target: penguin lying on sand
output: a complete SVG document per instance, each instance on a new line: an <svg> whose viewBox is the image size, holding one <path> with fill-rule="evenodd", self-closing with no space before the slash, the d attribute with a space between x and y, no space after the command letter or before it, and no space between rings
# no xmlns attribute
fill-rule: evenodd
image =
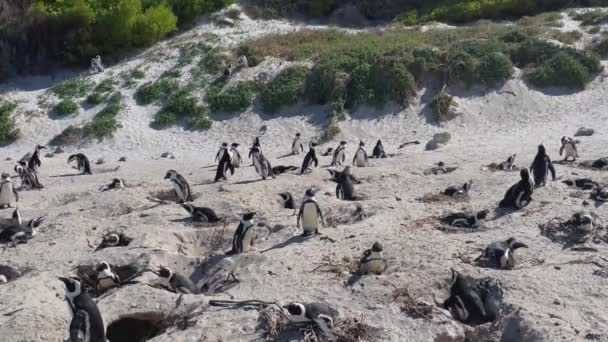
<svg viewBox="0 0 608 342"><path fill-rule="evenodd" d="M444 223L454 227L465 228L478 228L484 224L486 218L489 213L489 209L477 212L457 212L446 215L440 220Z"/></svg>
<svg viewBox="0 0 608 342"><path fill-rule="evenodd" d="M483 253L475 260L481 262L482 262L489 267L501 269L512 269L515 265L515 251L519 248L529 248L526 244L519 242L514 238L510 238L505 241L500 241L494 242L488 245Z"/></svg>
<svg viewBox="0 0 608 342"><path fill-rule="evenodd" d="M99 295L111 288L128 284L134 283L134 279L141 275L145 271L143 267L136 262L123 265L114 265L104 261L102 261L95 265L81 265L76 267L76 273L81 280L84 287L92 293Z"/></svg>
<svg viewBox="0 0 608 342"><path fill-rule="evenodd" d="M122 189L126 188L126 184L124 180L120 178L113 178L112 182L108 184L101 187L100 191L104 192L106 191L118 189Z"/></svg>
<svg viewBox="0 0 608 342"><path fill-rule="evenodd" d="M520 176L521 180L517 183L510 187L505 194L504 197L499 204L499 207L506 208L521 209L526 206L531 202L534 189L534 186L530 178L529 173L527 169L522 169L520 172Z"/></svg>
<svg viewBox="0 0 608 342"><path fill-rule="evenodd" d="M17 223L5 226L0 228L0 242L3 243L11 242L15 247L19 243L24 243L28 240L32 238L37 234L37 230L39 226L43 223L45 217L39 217L41 218L29 220L26 224L19 224Z"/></svg>
<svg viewBox="0 0 608 342"><path fill-rule="evenodd" d="M444 195L456 198L457 197L466 197L471 189L471 188L473 181L471 180L460 187L455 186L451 186L445 189L443 193Z"/></svg>
<svg viewBox="0 0 608 342"><path fill-rule="evenodd" d="M325 156L330 156L334 150L332 147L328 147L325 152L324 152L320 155Z"/></svg>
<svg viewBox="0 0 608 342"><path fill-rule="evenodd" d="M284 193L280 193L279 196L281 196L283 204L283 208L288 209L296 209L295 204L295 202L291 193L290 192L286 192Z"/></svg>
<svg viewBox="0 0 608 342"><path fill-rule="evenodd" d="M153 272L160 277L160 285L170 291L181 294L198 294L200 291L196 286L189 278L182 275L173 271L169 268L164 266L159 266L157 270Z"/></svg>
<svg viewBox="0 0 608 342"><path fill-rule="evenodd" d="M298 170L298 167L294 166L287 166L279 165L281 166L276 166L272 168L272 171L274 175L278 175L289 172L293 172Z"/></svg>
<svg viewBox="0 0 608 342"><path fill-rule="evenodd" d="M600 170L608 170L608 158L600 158L592 162L591 167L592 168Z"/></svg>
<svg viewBox="0 0 608 342"><path fill-rule="evenodd" d="M220 218L216 214L213 209L205 207L197 207L191 204L182 204L181 206L190 214L193 220L197 222L210 223L219 222Z"/></svg>
<svg viewBox="0 0 608 342"><path fill-rule="evenodd" d="M371 249L365 250L362 257L359 262L359 273L364 274L374 274L378 275L383 273L386 268L386 262L382 254L383 250L382 246L379 242L375 242Z"/></svg>
<svg viewBox="0 0 608 342"><path fill-rule="evenodd" d="M608 187L599 187L595 189L595 190L590 197L596 201L606 203L604 202L608 202Z"/></svg>
<svg viewBox="0 0 608 342"><path fill-rule="evenodd" d="M106 342L104 323L100 311L95 303L87 292L84 285L79 278L69 278L59 277L58 279L64 283L65 287L65 297L71 316L71 321L69 327L69 341Z"/></svg>
<svg viewBox="0 0 608 342"><path fill-rule="evenodd" d="M113 247L120 247L129 245L129 243L133 240L122 233L116 232L108 232L103 236L101 244L97 247L96 251L106 248Z"/></svg>
<svg viewBox="0 0 608 342"><path fill-rule="evenodd" d="M306 304L294 302L283 307L287 309L289 321L293 323L314 323L321 331L326 338L333 339L334 337L331 331L335 324L339 316L339 312L328 304L322 303L312 303Z"/></svg>
<svg viewBox="0 0 608 342"><path fill-rule="evenodd" d="M563 183L571 187L574 186L582 190L593 190L599 187L598 183L589 178L576 178L578 179L570 180L564 180Z"/></svg>
<svg viewBox="0 0 608 342"><path fill-rule="evenodd" d="M488 278L480 281L476 281L459 273L452 269L449 297L443 303L444 308L448 310L455 319L467 324L481 324L494 321L500 316L500 307L503 295L502 290L495 280Z"/></svg>
<svg viewBox="0 0 608 342"><path fill-rule="evenodd" d="M580 211L573 214L571 218L566 222L573 227L578 231L587 233L592 231L597 225L598 218L595 214L583 211Z"/></svg>

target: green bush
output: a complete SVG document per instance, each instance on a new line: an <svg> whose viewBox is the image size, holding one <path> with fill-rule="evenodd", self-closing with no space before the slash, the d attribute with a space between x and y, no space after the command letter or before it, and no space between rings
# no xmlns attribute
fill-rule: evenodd
<svg viewBox="0 0 608 342"><path fill-rule="evenodd" d="M575 13L571 15L574 20L581 21L581 25L585 26L600 25L604 24L608 22L608 12L603 10L591 10L583 12Z"/></svg>
<svg viewBox="0 0 608 342"><path fill-rule="evenodd" d="M447 71L449 76L449 83L455 83L462 82L468 85L473 84L476 78L478 60L476 59L468 53L463 51L449 51L448 58L449 63L447 67Z"/></svg>
<svg viewBox="0 0 608 342"><path fill-rule="evenodd" d="M138 68L132 70L130 74L130 78L138 79L142 79L145 78L145 72L142 70Z"/></svg>
<svg viewBox="0 0 608 342"><path fill-rule="evenodd" d="M212 122L209 117L208 113L202 113L201 115L194 117L191 119L188 127L192 130L198 130L198 131L211 129L210 128L212 127Z"/></svg>
<svg viewBox="0 0 608 342"><path fill-rule="evenodd" d="M406 26L416 26L418 23L418 12L415 10L411 10L401 14L395 18L395 21Z"/></svg>
<svg viewBox="0 0 608 342"><path fill-rule="evenodd" d="M253 102L255 95L256 85L252 82L240 82L235 86L225 90L222 90L220 86L211 87L208 92L206 97L206 101L208 104L211 111L215 112L219 111L229 113L242 112L248 108Z"/></svg>
<svg viewBox="0 0 608 342"><path fill-rule="evenodd" d="M207 129L211 127L211 122L208 118L208 113L205 107L198 104L195 98L183 91L171 97L165 105L156 115L154 120L151 125L154 128L161 129L176 125L185 120L186 127L187 126L197 130Z"/></svg>
<svg viewBox="0 0 608 342"><path fill-rule="evenodd" d="M87 97L86 102L88 104L93 105L97 105L101 103L107 98L107 94L104 93L94 92Z"/></svg>
<svg viewBox="0 0 608 342"><path fill-rule="evenodd" d="M141 47L150 46L169 33L175 31L177 23L177 18L163 3L149 8L136 18L132 28L133 32L133 45Z"/></svg>
<svg viewBox="0 0 608 342"><path fill-rule="evenodd" d="M54 86L50 90L51 93L62 99L80 98L85 96L93 88L93 84L90 80L84 79L75 79L71 80L68 80Z"/></svg>
<svg viewBox="0 0 608 342"><path fill-rule="evenodd" d="M67 99L69 100L64 100L55 105L53 109L54 114L61 117L67 116L73 114L77 112L79 107L74 101Z"/></svg>
<svg viewBox="0 0 608 342"><path fill-rule="evenodd" d="M16 109L17 105L13 103L5 103L0 105L0 144L4 145L13 142L17 139L19 135L19 131L16 129L14 129L14 124L13 120L11 116L15 109Z"/></svg>
<svg viewBox="0 0 608 342"><path fill-rule="evenodd" d="M181 71L178 69L169 69L162 73L161 78L180 78L181 76Z"/></svg>
<svg viewBox="0 0 608 342"><path fill-rule="evenodd" d="M531 83L536 86L541 87L556 86L579 89L583 89L587 83L591 81L593 77L589 70L574 57L570 54L562 51L552 57L533 70L528 76Z"/></svg>
<svg viewBox="0 0 608 342"><path fill-rule="evenodd" d="M371 71L370 86L374 95L371 102L377 106L381 106L389 100L401 105L407 105L410 97L416 94L417 88L414 77L408 69L406 64L398 61L384 61L373 65Z"/></svg>
<svg viewBox="0 0 608 342"><path fill-rule="evenodd" d="M607 58L608 56L608 38L602 38L598 40L592 45L592 46L591 50L602 58Z"/></svg>
<svg viewBox="0 0 608 342"><path fill-rule="evenodd" d="M106 117L102 118L96 119L89 123L83 126L82 131L82 136L85 138L96 138L100 142L106 139L112 138L114 134L122 126L115 118Z"/></svg>
<svg viewBox="0 0 608 342"><path fill-rule="evenodd" d="M114 90L116 82L112 79L108 78L99 83L94 89L95 92L104 93L110 92Z"/></svg>
<svg viewBox="0 0 608 342"><path fill-rule="evenodd" d="M270 82L261 93L261 99L263 110L270 113L274 113L278 111L283 107L292 105L297 103L300 99L307 76L309 72L308 68L300 66L286 68L277 75L277 77Z"/></svg>
<svg viewBox="0 0 608 342"><path fill-rule="evenodd" d="M162 101L170 96L175 90L178 86L176 82L165 79L160 79L159 81L147 83L139 87L135 93L135 97L137 104L142 105L147 105L155 102L160 100Z"/></svg>
<svg viewBox="0 0 608 342"><path fill-rule="evenodd" d="M446 121L448 119L447 115L453 102L453 97L445 93L441 93L435 96L434 96L430 103L430 107L435 115L437 121L440 122Z"/></svg>
<svg viewBox="0 0 608 342"><path fill-rule="evenodd" d="M478 80L487 85L493 85L508 80L513 75L513 66L509 58L500 52L493 52L486 55L481 58L477 67Z"/></svg>
<svg viewBox="0 0 608 342"><path fill-rule="evenodd" d="M198 67L208 74L214 75L223 72L227 64L226 60L226 56L223 54L221 50L217 48L213 48L206 53L202 58L199 63Z"/></svg>

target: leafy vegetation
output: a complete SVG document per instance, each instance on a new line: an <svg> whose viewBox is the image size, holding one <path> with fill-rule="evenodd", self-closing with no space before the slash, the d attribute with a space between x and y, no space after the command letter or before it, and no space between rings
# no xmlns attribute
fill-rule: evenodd
<svg viewBox="0 0 608 342"><path fill-rule="evenodd" d="M147 105L155 102L160 100L162 101L170 96L178 87L176 82L165 79L160 79L156 81L144 84L138 88L135 94L135 98L138 105Z"/></svg>
<svg viewBox="0 0 608 342"><path fill-rule="evenodd" d="M574 20L581 21L581 26L591 26L604 24L608 23L608 11L600 10L588 10L590 11L575 12L570 15Z"/></svg>
<svg viewBox="0 0 608 342"><path fill-rule="evenodd" d="M285 68L281 73L265 87L261 94L261 98L263 110L269 113L274 113L278 111L283 107L292 105L298 102L301 98L301 97L306 79L309 72L308 68L301 66Z"/></svg>
<svg viewBox="0 0 608 342"><path fill-rule="evenodd" d="M209 129L211 126L211 122L208 116L208 112L206 108L198 104L196 99L188 94L184 91L181 91L170 98L160 111L156 115L154 120L151 125L154 128L161 129L176 125L182 122L189 128L195 130L200 130Z"/></svg>
<svg viewBox="0 0 608 342"><path fill-rule="evenodd" d="M86 103L92 105L97 105L103 102L107 98L107 94L106 93L94 92L88 96L86 100Z"/></svg>
<svg viewBox="0 0 608 342"><path fill-rule="evenodd" d="M79 107L75 102L69 99L60 102L53 107L53 111L52 112L56 115L60 117L64 117L73 114L77 112Z"/></svg>
<svg viewBox="0 0 608 342"><path fill-rule="evenodd" d="M593 43L593 44L591 48L593 52L600 56L601 58L605 58L608 57L608 39L607 37L603 37L598 39Z"/></svg>
<svg viewBox="0 0 608 342"><path fill-rule="evenodd" d="M90 80L82 78L75 78L77 79L68 80L53 86L50 90L51 93L62 99L66 99L79 98L83 97L93 88L93 84Z"/></svg>
<svg viewBox="0 0 608 342"><path fill-rule="evenodd" d="M253 102L255 95L256 86L254 82L249 81L245 82L241 82L230 88L223 90L223 82L217 82L209 88L205 99L211 111L215 112L219 111L229 113L241 112L247 109Z"/></svg>
<svg viewBox="0 0 608 342"><path fill-rule="evenodd" d="M530 82L534 85L540 87L558 86L577 89L582 89L595 77L595 66L587 66L571 54L564 51L560 51L530 73L529 78Z"/></svg>
<svg viewBox="0 0 608 342"><path fill-rule="evenodd" d="M553 39L555 39L562 43L569 45L572 45L582 38L583 34L579 31L568 31L564 32L556 30L553 30L549 32L549 37Z"/></svg>
<svg viewBox="0 0 608 342"><path fill-rule="evenodd" d="M439 122L446 121L451 106L453 102L453 97L445 93L441 93L435 96L434 96L430 103L430 107L435 115L436 120Z"/></svg>
<svg viewBox="0 0 608 342"><path fill-rule="evenodd" d="M17 105L13 103L0 103L0 144L3 145L9 144L13 142L18 139L19 135L19 130L14 128L14 124L13 119L11 116L14 111L17 107Z"/></svg>

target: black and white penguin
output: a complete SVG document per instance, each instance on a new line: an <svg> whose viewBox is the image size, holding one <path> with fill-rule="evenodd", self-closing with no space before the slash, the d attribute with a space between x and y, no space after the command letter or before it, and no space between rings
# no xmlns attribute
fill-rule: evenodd
<svg viewBox="0 0 608 342"><path fill-rule="evenodd" d="M602 203L608 202L608 187L599 187L595 189L591 195L591 198L599 202L604 202Z"/></svg>
<svg viewBox="0 0 608 342"><path fill-rule="evenodd" d="M233 239L232 246L232 250L226 254L229 255L244 253L248 252L254 244L254 220L255 212L249 212L242 215L239 225L236 230Z"/></svg>
<svg viewBox="0 0 608 342"><path fill-rule="evenodd" d="M120 284L120 280L118 276L114 272L111 268L108 262L103 261L98 264L96 268L95 289L96 293L102 293Z"/></svg>
<svg viewBox="0 0 608 342"><path fill-rule="evenodd" d="M291 150L292 155L298 155L304 151L304 149L303 145L301 141L301 137L300 133L296 133L296 135L292 143Z"/></svg>
<svg viewBox="0 0 608 342"><path fill-rule="evenodd" d="M352 201L350 200L355 200L355 193L354 186L352 180L350 176L350 166L346 166L337 178L336 195L337 199Z"/></svg>
<svg viewBox="0 0 608 342"><path fill-rule="evenodd" d="M212 223L220 221L220 218L216 214L213 209L205 207L197 207L191 204L182 204L181 206L189 213L194 221L208 223Z"/></svg>
<svg viewBox="0 0 608 342"><path fill-rule="evenodd" d="M359 262L359 273L364 274L374 274L378 275L382 274L385 270L387 265L382 253L383 249L382 245L378 242L375 242L370 249L365 250L362 257Z"/></svg>
<svg viewBox="0 0 608 342"><path fill-rule="evenodd" d="M324 152L320 155L325 156L330 156L334 150L332 147L328 147L325 152Z"/></svg>
<svg viewBox="0 0 608 342"><path fill-rule="evenodd" d="M251 159L253 154L253 149L256 148L262 156L263 154L260 142L259 137L255 137L254 141L249 153L248 158Z"/></svg>
<svg viewBox="0 0 608 342"><path fill-rule="evenodd" d="M510 238L506 240L494 242L488 245L480 257L477 258L478 261L483 260L490 267L501 269L512 269L515 265L515 250L522 248L529 248L526 244L519 242L514 238Z"/></svg>
<svg viewBox="0 0 608 342"><path fill-rule="evenodd" d="M217 162L221 161L225 153L228 152L228 144L225 142L223 142L216 155L215 160Z"/></svg>
<svg viewBox="0 0 608 342"><path fill-rule="evenodd" d="M431 173L435 175L446 174L448 173L448 171L443 161L441 161L436 164L438 165L432 168L431 169Z"/></svg>
<svg viewBox="0 0 608 342"><path fill-rule="evenodd" d="M257 147L253 147L250 152L253 160L254 166L256 171L264 180L268 177L276 178L272 170L272 167L269 161L268 161Z"/></svg>
<svg viewBox="0 0 608 342"><path fill-rule="evenodd" d="M8 173L2 173L2 178L0 182L0 208L12 207L12 203L18 203L19 199L19 195Z"/></svg>
<svg viewBox="0 0 608 342"><path fill-rule="evenodd" d="M100 312L96 304L87 293L79 278L69 278L59 277L58 279L64 283L66 291L65 294L65 299L72 317L69 329L70 341L106 342L104 323Z"/></svg>
<svg viewBox="0 0 608 342"><path fill-rule="evenodd" d="M540 187L546 185L547 178L550 171L554 182L556 178L556 174L555 169L552 162L550 158L546 153L545 147L543 145L539 145L537 154L530 168L530 169L533 174L535 187Z"/></svg>
<svg viewBox="0 0 608 342"><path fill-rule="evenodd" d="M487 316L485 307L482 299L478 293L474 289L470 281L461 274L453 269L450 284L449 298L444 301L444 308L448 310L455 319L462 322L475 322L482 321Z"/></svg>
<svg viewBox="0 0 608 342"><path fill-rule="evenodd" d="M297 323L312 323L316 324L326 338L334 338L331 330L339 316L339 313L336 309L325 303L310 303L306 304L294 302L284 306L288 313L288 318L290 322Z"/></svg>
<svg viewBox="0 0 608 342"><path fill-rule="evenodd" d="M232 143L230 148L231 160L233 167L237 168L240 167L240 166L242 162L242 158L238 150L239 143Z"/></svg>
<svg viewBox="0 0 608 342"><path fill-rule="evenodd" d="M486 218L489 213L489 209L477 212L457 212L449 214L442 218L441 221L444 223L454 227L465 228L478 228L484 224Z"/></svg>
<svg viewBox="0 0 608 342"><path fill-rule="evenodd" d="M469 192L470 191L472 186L473 180L471 180L466 183L465 183L460 187L455 186L451 186L445 189L443 193L444 195L456 198L459 197L464 197L468 196Z"/></svg>
<svg viewBox="0 0 608 342"><path fill-rule="evenodd" d="M22 224L16 223L3 227L0 231L0 242L11 242L15 247L19 243L23 243L32 238L37 234L37 230L44 220L44 217L39 217L41 218L29 220L26 224L20 223Z"/></svg>
<svg viewBox="0 0 608 342"><path fill-rule="evenodd" d="M365 144L362 140L361 142L360 140L359 147L356 152L353 159L353 165L357 166L358 167L365 167L369 166L368 156L367 153L364 148Z"/></svg>
<svg viewBox="0 0 608 342"><path fill-rule="evenodd" d="M91 175L92 173L91 171L89 159L83 154L81 153L77 153L79 154L74 154L68 157L68 164L74 161L77 161L77 166L79 171L81 175L87 174Z"/></svg>
<svg viewBox="0 0 608 342"><path fill-rule="evenodd" d="M286 209L296 209L295 204L295 202L291 193L289 192L283 192L285 193L280 193L279 195L282 199L283 206L282 207Z"/></svg>
<svg viewBox="0 0 608 342"><path fill-rule="evenodd" d="M228 169L231 173L231 175L234 175L235 169L232 163L232 156L227 150L221 153L221 158L218 164L215 177L214 182L218 182L218 181L227 179L227 175ZM217 154L220 155L221 150Z"/></svg>
<svg viewBox="0 0 608 342"><path fill-rule="evenodd" d="M107 233L103 236L102 241L95 251L97 251L105 248L126 246L133 240L122 233L118 232L111 232Z"/></svg>
<svg viewBox="0 0 608 342"><path fill-rule="evenodd" d="M309 236L313 234L318 234L319 226L319 221L324 228L325 224L325 221L323 217L323 214L317 201L315 197L316 190L311 188L312 189L307 189L297 217L297 227L300 228L300 221L302 221L303 236Z"/></svg>
<svg viewBox="0 0 608 342"><path fill-rule="evenodd" d="M12 223L21 225L22 223L22 218L19 210L18 207L13 211L12 215L11 220L12 218Z"/></svg>
<svg viewBox="0 0 608 342"><path fill-rule="evenodd" d="M178 273L173 272L170 268L163 266L159 266L157 270L153 272L160 278L160 285L170 291L180 294L197 294L200 292L194 283L189 278Z"/></svg>
<svg viewBox="0 0 608 342"><path fill-rule="evenodd" d="M18 165L15 166L15 170L19 175L21 179L21 188L27 187L31 189L41 189L44 187L39 181L37 173L28 167L27 162L21 160Z"/></svg>
<svg viewBox="0 0 608 342"><path fill-rule="evenodd" d="M338 147L334 150L333 155L331 166L341 166L345 161L345 146L347 142L345 141L341 141Z"/></svg>
<svg viewBox="0 0 608 342"><path fill-rule="evenodd" d="M387 156L384 150L383 145L380 139L379 139L376 144L373 150L373 157L377 159L382 158L386 158Z"/></svg>
<svg viewBox="0 0 608 342"><path fill-rule="evenodd" d="M31 157L30 158L28 163L28 167L35 172L37 172L41 165L41 161L40 157L41 151L42 149L46 149L46 146L38 145L36 145L35 150Z"/></svg>
<svg viewBox="0 0 608 342"><path fill-rule="evenodd" d="M119 178L113 178L112 182L108 184L101 187L100 191L104 192L106 191L118 189L122 189L126 188L126 183L123 179Z"/></svg>
<svg viewBox="0 0 608 342"><path fill-rule="evenodd" d="M314 167L318 167L318 161L315 148L318 144L312 141L309 145L309 150L304 158L300 172L301 175L308 172L312 171L313 163Z"/></svg>
<svg viewBox="0 0 608 342"><path fill-rule="evenodd" d="M576 178L578 179L568 180L564 180L563 183L571 187L576 187L582 190L593 190L599 187L599 184L595 181L589 178Z"/></svg>
<svg viewBox="0 0 608 342"><path fill-rule="evenodd" d="M509 156L506 161L504 161L497 165L497 169L499 170L508 171L513 171L513 170L515 166L515 162L516 154L512 154L514 155Z"/></svg>
<svg viewBox="0 0 608 342"><path fill-rule="evenodd" d="M591 167L592 168L600 170L608 170L608 158L600 158L592 162Z"/></svg>
<svg viewBox="0 0 608 342"><path fill-rule="evenodd" d="M591 213L583 211L578 212L574 213L568 222L571 225L576 229L583 232L590 232L595 228L596 218Z"/></svg>
<svg viewBox="0 0 608 342"><path fill-rule="evenodd" d="M533 185L530 178L529 171L526 169L522 169L520 172L520 181L509 188L505 194L504 197L499 204L499 207L508 208L521 209L526 206L531 202L534 189Z"/></svg>
<svg viewBox="0 0 608 342"><path fill-rule="evenodd" d="M224 71L223 75L225 79L227 79L231 77L233 71L233 67L232 64L229 64L224 70Z"/></svg>
<svg viewBox="0 0 608 342"><path fill-rule="evenodd" d="M165 175L164 179L169 179L173 183L175 192L178 199L178 203L189 202L193 200L190 186L186 179L174 170L169 170Z"/></svg>
<svg viewBox="0 0 608 342"><path fill-rule="evenodd" d="M561 147L559 153L560 156L564 155L564 161L570 161L574 162L578 158L578 154L577 150L576 143L572 138L564 136L561 140ZM568 159L573 158L570 160Z"/></svg>
<svg viewBox="0 0 608 342"><path fill-rule="evenodd" d="M279 165L272 168L272 171L274 175L279 175L284 173L291 172L298 170L298 167L292 166L287 166Z"/></svg>

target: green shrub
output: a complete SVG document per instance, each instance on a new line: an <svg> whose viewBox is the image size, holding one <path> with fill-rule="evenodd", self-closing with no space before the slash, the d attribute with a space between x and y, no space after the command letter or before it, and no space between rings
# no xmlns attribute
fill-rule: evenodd
<svg viewBox="0 0 608 342"><path fill-rule="evenodd" d="M82 130L82 134L83 138L89 139L94 137L100 142L106 139L112 138L114 134L122 126L115 118L105 117L103 118L97 118L91 122L83 126Z"/></svg>
<svg viewBox="0 0 608 342"><path fill-rule="evenodd" d="M500 52L493 52L486 55L481 58L477 67L478 80L487 85L493 85L508 80L513 75L513 66L509 58Z"/></svg>
<svg viewBox="0 0 608 342"><path fill-rule="evenodd" d="M94 92L87 97L86 102L88 104L93 105L97 105L101 103L107 98L107 94L104 93Z"/></svg>
<svg viewBox="0 0 608 342"><path fill-rule="evenodd" d="M549 37L553 39L555 39L564 44L571 45L575 43L580 39L582 38L583 34L579 31L573 30L575 31L570 31L564 32L557 30L553 30L549 32Z"/></svg>
<svg viewBox="0 0 608 342"><path fill-rule="evenodd" d="M110 101L102 110L98 112L94 118L94 120L99 120L112 118L116 117L122 108L122 104L120 100L116 101Z"/></svg>
<svg viewBox="0 0 608 342"><path fill-rule="evenodd" d="M511 55L511 59L516 66L523 67L530 65L541 63L545 60L552 57L560 51L560 47L554 44L544 41L536 39L527 39L512 50Z"/></svg>
<svg viewBox="0 0 608 342"><path fill-rule="evenodd" d="M161 78L180 78L181 76L181 71L178 69L169 69L162 73Z"/></svg>
<svg viewBox="0 0 608 342"><path fill-rule="evenodd" d="M157 113L151 126L157 129L161 129L176 125L184 120L187 126L197 130L210 128L211 123L208 118L208 113L206 108L198 104L195 98L182 91L169 99L163 108Z"/></svg>
<svg viewBox="0 0 608 342"><path fill-rule="evenodd" d="M381 106L389 100L401 105L407 105L410 97L416 94L417 88L415 80L413 76L409 71L406 64L399 62L385 61L373 65L371 71L370 86L373 92L374 96L371 102L377 106Z"/></svg>
<svg viewBox="0 0 608 342"><path fill-rule="evenodd" d="M254 100L256 87L253 82L249 81L250 82L241 82L231 88L225 90L221 90L221 87L217 86L210 88L206 97L206 101L208 104L211 111L215 112L219 111L229 113L242 112L250 106Z"/></svg>
<svg viewBox="0 0 608 342"><path fill-rule="evenodd" d="M192 130L198 130L198 131L211 129L210 128L212 127L212 122L209 117L208 113L201 113L201 115L194 117L191 119L188 127Z"/></svg>
<svg viewBox="0 0 608 342"><path fill-rule="evenodd" d="M99 83L94 89L95 92L104 93L110 92L114 90L116 82L112 79L108 78Z"/></svg>
<svg viewBox="0 0 608 342"><path fill-rule="evenodd" d="M573 57L572 55L562 51L558 53L533 70L529 75L529 79L532 84L539 87L544 87L555 86L578 89L583 89L587 83L591 81L593 77L587 68Z"/></svg>
<svg viewBox="0 0 608 342"><path fill-rule="evenodd" d="M54 146L68 146L76 144L80 142L83 138L83 128L77 127L70 125L64 131L50 140L49 145Z"/></svg>
<svg viewBox="0 0 608 342"><path fill-rule="evenodd" d="M406 12L405 12L395 18L395 21L406 26L416 26L418 23L418 12L415 10L411 10Z"/></svg>
<svg viewBox="0 0 608 342"><path fill-rule="evenodd" d="M449 76L449 83L455 83L462 82L470 86L476 79L478 60L466 52L462 51L450 51L448 58L449 63L447 67L447 71Z"/></svg>
<svg viewBox="0 0 608 342"><path fill-rule="evenodd" d="M286 68L279 73L276 78L269 83L261 93L261 98L263 110L270 113L274 113L278 111L283 107L293 105L299 101L309 71L308 68L300 66Z"/></svg>
<svg viewBox="0 0 608 342"><path fill-rule="evenodd" d="M142 79L145 78L145 72L142 70L138 68L132 70L130 74L130 78L138 79Z"/></svg>
<svg viewBox="0 0 608 342"><path fill-rule="evenodd" d="M607 58L608 56L608 38L601 38L593 43L591 50L602 58Z"/></svg>
<svg viewBox="0 0 608 342"><path fill-rule="evenodd" d="M448 114L451 106L453 102L453 97L445 93L441 93L435 96L434 96L430 103L430 106L434 114L437 121L440 122L446 121L448 118Z"/></svg>
<svg viewBox="0 0 608 342"><path fill-rule="evenodd" d="M160 79L159 81L147 83L139 87L135 93L135 97L137 104L142 105L147 105L155 102L160 100L162 101L170 96L175 90L178 86L176 82L165 79Z"/></svg>
<svg viewBox="0 0 608 342"><path fill-rule="evenodd" d="M225 66L227 65L225 53L224 55L221 50L217 48L213 48L206 53L202 58L199 63L198 67L202 69L205 73L210 74L218 74L224 71Z"/></svg>
<svg viewBox="0 0 608 342"><path fill-rule="evenodd" d="M588 10L590 11L581 12L571 15L574 20L581 21L581 25L585 26L600 25L608 23L608 12L603 10Z"/></svg>
<svg viewBox="0 0 608 342"><path fill-rule="evenodd" d="M61 117L67 116L73 114L77 112L79 107L74 101L67 99L69 100L64 100L55 105L53 109L54 114L55 114Z"/></svg>
<svg viewBox="0 0 608 342"><path fill-rule="evenodd" d="M212 48L204 43L198 42L196 43L189 43L184 46L180 47L180 53L175 67L178 68L191 64L197 56L204 55Z"/></svg>
<svg viewBox="0 0 608 342"><path fill-rule="evenodd" d="M143 14L140 15L136 18L132 28L133 32L133 45L141 47L149 46L158 41L167 34L176 30L177 18L164 4L160 4L146 9Z"/></svg>
<svg viewBox="0 0 608 342"><path fill-rule="evenodd" d="M13 103L5 103L0 105L0 144L4 145L10 143L14 142L19 136L19 130L14 129L14 124L13 120L11 116L15 109L16 109L17 105Z"/></svg>
<svg viewBox="0 0 608 342"><path fill-rule="evenodd" d="M248 62L249 67L254 67L258 65L262 62L264 58L260 51L257 50L254 45L243 44L242 43L237 50L237 55L240 56L242 55L246 57Z"/></svg>
<svg viewBox="0 0 608 342"><path fill-rule="evenodd" d="M85 79L74 79L72 80L68 80L54 86L50 89L51 93L52 93L62 99L80 98L85 96L93 87L92 81Z"/></svg>

